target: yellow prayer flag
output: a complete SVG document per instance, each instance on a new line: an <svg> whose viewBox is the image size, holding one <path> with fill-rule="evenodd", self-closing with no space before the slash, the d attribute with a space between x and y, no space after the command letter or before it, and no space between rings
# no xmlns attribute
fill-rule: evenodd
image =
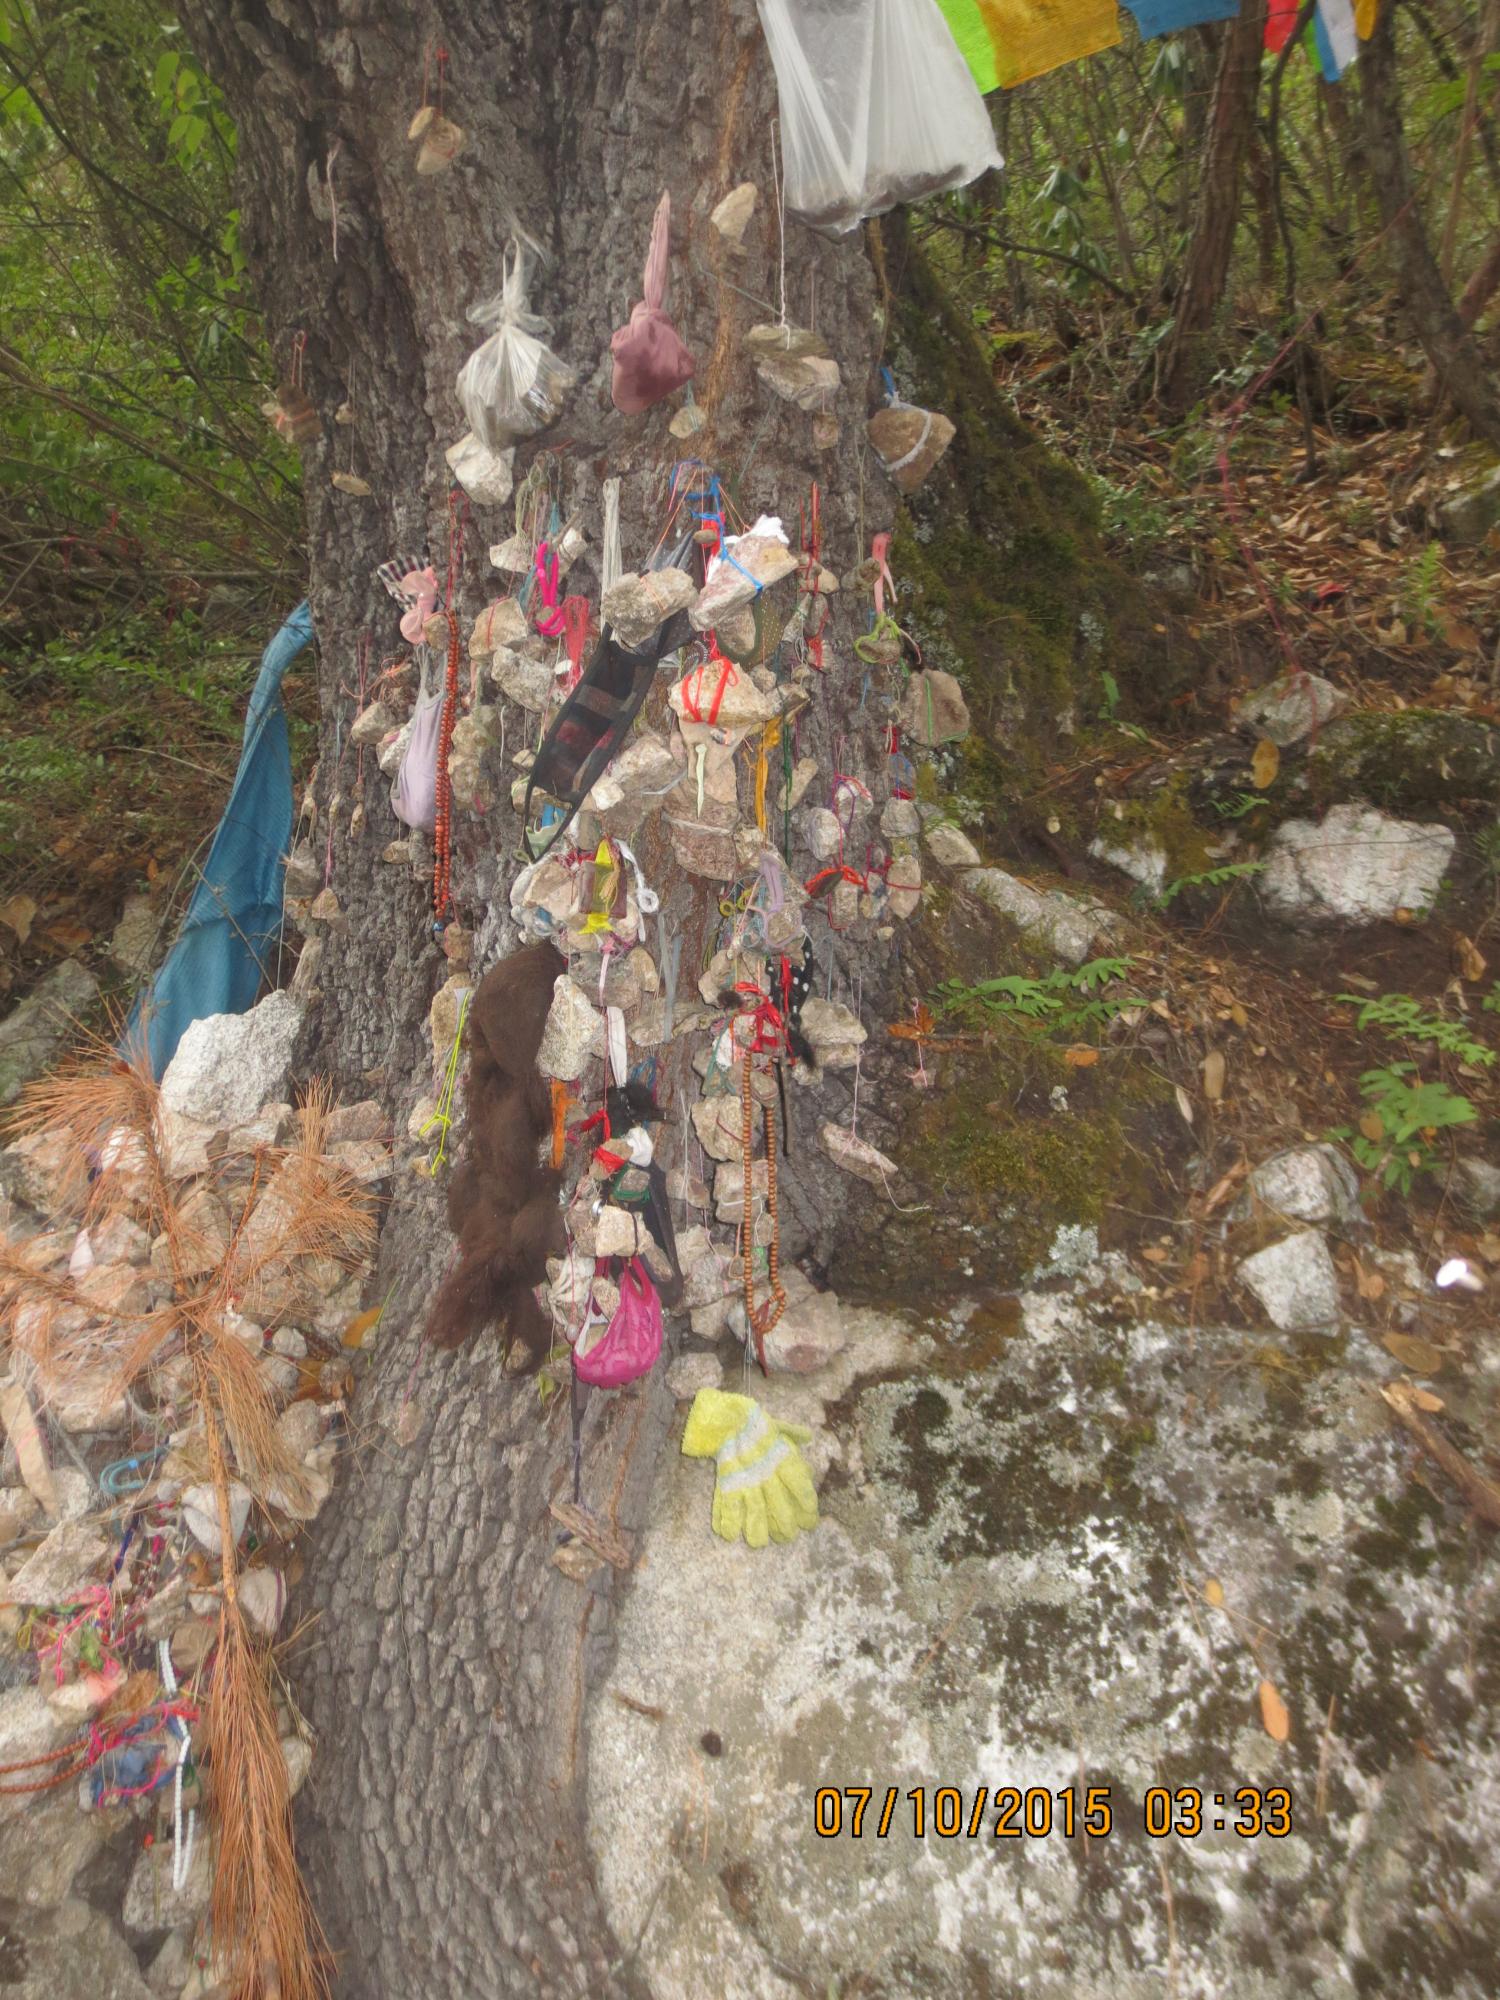
<svg viewBox="0 0 1500 2000"><path fill-rule="evenodd" d="M1008 89L1067 63L1119 44L1122 38L1117 0L979 0L979 7L994 44L999 82Z"/></svg>

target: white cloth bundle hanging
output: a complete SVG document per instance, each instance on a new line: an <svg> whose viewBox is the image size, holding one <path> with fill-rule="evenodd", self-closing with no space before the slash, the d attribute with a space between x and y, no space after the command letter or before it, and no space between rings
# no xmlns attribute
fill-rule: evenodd
<svg viewBox="0 0 1500 2000"><path fill-rule="evenodd" d="M984 101L936 0L756 0L777 78L788 209L810 225L835 234L850 231L864 218L971 181L988 168L1002 165Z"/></svg>

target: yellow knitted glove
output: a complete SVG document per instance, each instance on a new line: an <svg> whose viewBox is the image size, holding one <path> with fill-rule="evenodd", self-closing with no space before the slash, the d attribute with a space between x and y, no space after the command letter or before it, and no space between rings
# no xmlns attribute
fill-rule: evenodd
<svg viewBox="0 0 1500 2000"><path fill-rule="evenodd" d="M726 1541L744 1540L751 1548L764 1548L769 1540L788 1542L818 1523L817 1494L797 1446L810 1441L810 1429L771 1418L751 1397L705 1387L698 1391L689 1414L682 1444L685 1456L714 1458L717 1466L712 1518L713 1532Z"/></svg>

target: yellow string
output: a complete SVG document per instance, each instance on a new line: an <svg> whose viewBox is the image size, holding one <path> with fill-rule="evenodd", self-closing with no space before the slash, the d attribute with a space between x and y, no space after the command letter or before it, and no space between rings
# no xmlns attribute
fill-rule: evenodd
<svg viewBox="0 0 1500 2000"><path fill-rule="evenodd" d="M758 828L763 837L767 834L766 795L769 773L769 752L780 744L782 733L782 722L779 716L765 722L760 741L755 770L755 814Z"/></svg>
<svg viewBox="0 0 1500 2000"><path fill-rule="evenodd" d="M434 1115L421 1126L419 1136L424 1139L434 1127L441 1127L441 1137L437 1153L425 1166L424 1171L433 1176L445 1160L448 1134L451 1124L465 1019L471 991L465 990L461 997L455 1036L446 1062L443 1085Z"/></svg>

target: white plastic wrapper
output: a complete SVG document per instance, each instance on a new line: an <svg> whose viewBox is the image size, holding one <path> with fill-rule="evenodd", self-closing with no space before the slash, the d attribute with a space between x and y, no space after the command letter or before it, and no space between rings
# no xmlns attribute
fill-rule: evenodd
<svg viewBox="0 0 1500 2000"><path fill-rule="evenodd" d="M968 182L1001 162L985 104L936 0L756 0L777 76L787 209L812 226L836 235L853 229L864 218Z"/></svg>
<svg viewBox="0 0 1500 2000"><path fill-rule="evenodd" d="M556 419L577 375L545 345L551 329L548 321L526 311L526 262L521 246L513 240L507 247L501 294L471 309L469 319L496 329L467 360L457 379L457 392L474 439L497 455L521 439L534 435Z"/></svg>

